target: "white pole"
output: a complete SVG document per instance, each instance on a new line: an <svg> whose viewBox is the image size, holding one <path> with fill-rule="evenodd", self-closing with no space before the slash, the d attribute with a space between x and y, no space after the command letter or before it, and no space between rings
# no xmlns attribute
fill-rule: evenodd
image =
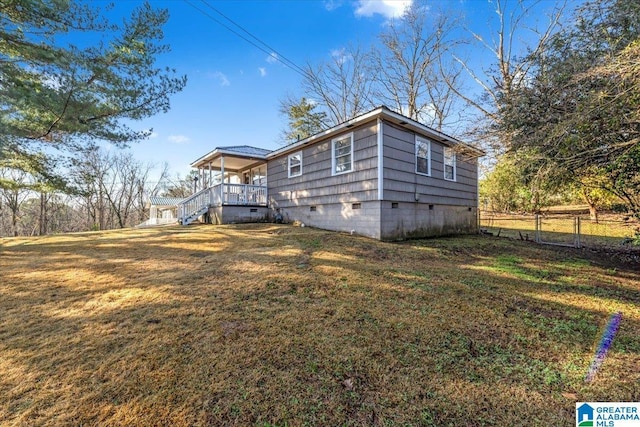
<svg viewBox="0 0 640 427"><path fill-rule="evenodd" d="M221 203L224 203L224 180L225 176L224 165L224 156L221 156L220 160L221 164L221 176L220 195L220 199Z"/></svg>

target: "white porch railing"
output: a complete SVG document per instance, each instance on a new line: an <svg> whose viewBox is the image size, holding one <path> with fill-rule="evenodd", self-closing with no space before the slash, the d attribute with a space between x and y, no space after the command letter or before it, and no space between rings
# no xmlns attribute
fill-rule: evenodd
<svg viewBox="0 0 640 427"><path fill-rule="evenodd" d="M234 205L267 205L267 190L266 186L243 184L219 184L225 187L222 196L222 200L223 204Z"/></svg>
<svg viewBox="0 0 640 427"><path fill-rule="evenodd" d="M209 207L227 205L252 205L267 206L267 187L265 186L242 184L231 184L223 183L199 191L183 200L178 206L178 217L183 225L187 225L207 211Z"/></svg>
<svg viewBox="0 0 640 427"><path fill-rule="evenodd" d="M183 225L187 225L188 224L208 210L211 203L212 188L210 187L199 191L184 199L178 206L178 216Z"/></svg>

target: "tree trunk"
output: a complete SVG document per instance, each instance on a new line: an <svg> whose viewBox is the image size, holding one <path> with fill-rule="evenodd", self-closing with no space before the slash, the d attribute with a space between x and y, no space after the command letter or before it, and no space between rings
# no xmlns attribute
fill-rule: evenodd
<svg viewBox="0 0 640 427"><path fill-rule="evenodd" d="M103 197L102 187L100 186L98 194L98 224L99 230L104 230L105 228L105 205Z"/></svg>
<svg viewBox="0 0 640 427"><path fill-rule="evenodd" d="M46 193L40 193L40 203L39 226L39 235L41 236L47 234L47 206Z"/></svg>
<svg viewBox="0 0 640 427"><path fill-rule="evenodd" d="M18 236L17 223L17 212L18 211L14 210L12 212L12 224L13 236L16 237Z"/></svg>
<svg viewBox="0 0 640 427"><path fill-rule="evenodd" d="M588 205L589 208L590 220L593 223L598 223L598 217L597 206L595 200L591 196L589 192L586 187L582 187L582 194L584 199Z"/></svg>
<svg viewBox="0 0 640 427"><path fill-rule="evenodd" d="M593 204L589 202L588 203L589 207L590 221L597 224L598 222L598 214L597 207Z"/></svg>

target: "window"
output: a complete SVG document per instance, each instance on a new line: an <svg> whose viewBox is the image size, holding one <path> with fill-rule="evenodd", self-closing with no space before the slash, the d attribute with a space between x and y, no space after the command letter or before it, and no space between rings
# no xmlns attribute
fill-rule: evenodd
<svg viewBox="0 0 640 427"><path fill-rule="evenodd" d="M288 160L288 178L296 177L302 175L302 151L289 155Z"/></svg>
<svg viewBox="0 0 640 427"><path fill-rule="evenodd" d="M259 185L263 186L266 185L266 171L264 167L260 167L252 170L252 184L255 185Z"/></svg>
<svg viewBox="0 0 640 427"><path fill-rule="evenodd" d="M420 137L416 137L416 173L424 175L430 176L431 172L430 151L430 141L426 139Z"/></svg>
<svg viewBox="0 0 640 427"><path fill-rule="evenodd" d="M353 170L353 134L351 134L337 138L332 141L332 174L335 175L350 172Z"/></svg>
<svg viewBox="0 0 640 427"><path fill-rule="evenodd" d="M444 147L444 180L456 181L456 154L454 150L449 147Z"/></svg>

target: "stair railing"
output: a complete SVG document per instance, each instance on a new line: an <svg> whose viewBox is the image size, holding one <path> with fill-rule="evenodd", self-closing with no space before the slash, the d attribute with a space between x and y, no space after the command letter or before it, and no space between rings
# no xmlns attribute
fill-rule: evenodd
<svg viewBox="0 0 640 427"><path fill-rule="evenodd" d="M211 205L211 187L208 187L197 192L181 201L178 205L178 216L182 224L192 215L199 211L206 206L207 207Z"/></svg>

